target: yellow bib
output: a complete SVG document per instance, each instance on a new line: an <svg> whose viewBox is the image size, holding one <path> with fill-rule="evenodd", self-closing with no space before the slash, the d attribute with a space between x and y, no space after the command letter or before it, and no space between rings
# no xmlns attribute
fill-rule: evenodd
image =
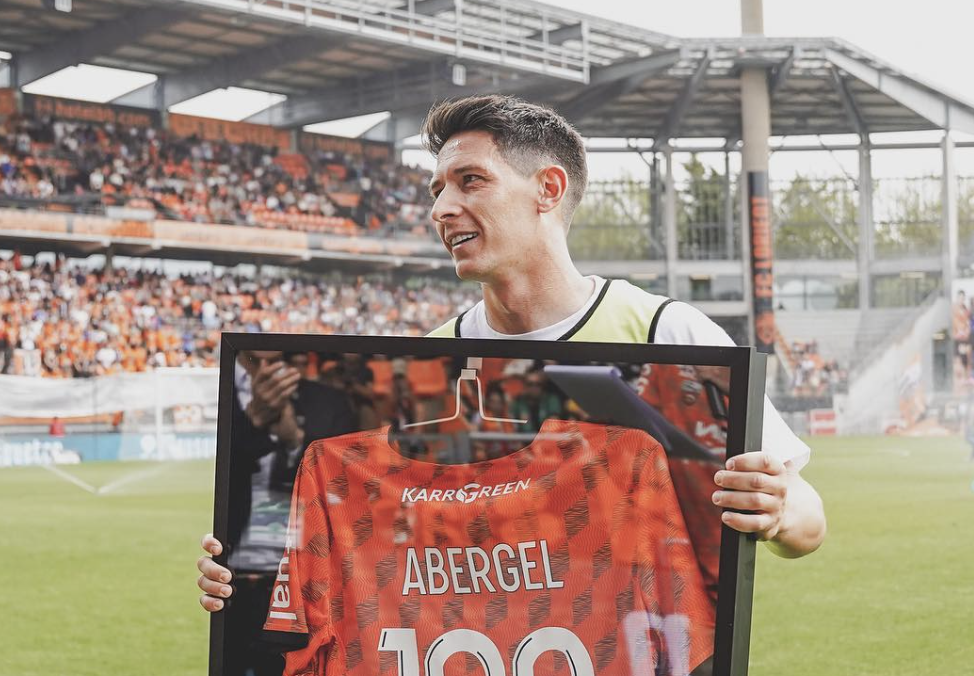
<svg viewBox="0 0 974 676"><path fill-rule="evenodd" d="M624 280L607 280L594 304L577 325L558 339L584 342L653 343L660 310L673 299L649 293ZM459 327L463 315L451 319L430 333L428 337L461 337Z"/></svg>

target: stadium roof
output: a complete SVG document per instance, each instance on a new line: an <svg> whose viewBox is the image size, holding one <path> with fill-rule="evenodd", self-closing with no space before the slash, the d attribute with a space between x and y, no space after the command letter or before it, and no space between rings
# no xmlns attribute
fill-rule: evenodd
<svg viewBox="0 0 974 676"><path fill-rule="evenodd" d="M652 138L658 144L672 138L726 138L732 145L741 135L739 74L745 66L767 67L772 98L772 134L781 136L950 129L974 133L974 107L871 56L852 45L836 39L745 38L683 39L528 0L174 0L166 3L141 0L74 0L69 14L48 9L46 0L0 0L0 49L14 53L12 81L20 86L72 65L84 63L155 73L160 81L117 99L122 104L166 107L220 87L237 86L286 94L288 99L250 119L282 126L295 126L387 110L408 123L395 130L396 137L414 134L418 119L432 101L465 94L493 91L518 94L553 105L571 118L586 137Z"/></svg>

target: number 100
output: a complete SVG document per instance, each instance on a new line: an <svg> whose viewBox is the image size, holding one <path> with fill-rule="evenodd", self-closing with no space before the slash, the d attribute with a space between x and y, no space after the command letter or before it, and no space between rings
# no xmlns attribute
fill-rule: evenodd
<svg viewBox="0 0 974 676"><path fill-rule="evenodd" d="M532 632L521 641L515 652L513 660L513 676L534 676L534 663L544 652L557 651L564 655L571 669L572 676L594 676L595 672L590 656L579 638L568 629L559 627L545 627ZM506 672L504 661L496 645L484 634L470 629L456 629L443 634L431 643L424 660L424 671L427 676L443 676L447 659L457 653L468 653L479 660L486 674L493 676L505 676ZM418 645L415 629L383 629L378 650L398 653L399 676L420 676Z"/></svg>

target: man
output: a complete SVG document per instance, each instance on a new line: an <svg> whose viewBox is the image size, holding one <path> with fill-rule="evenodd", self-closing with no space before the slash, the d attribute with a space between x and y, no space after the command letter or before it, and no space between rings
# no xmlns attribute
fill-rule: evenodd
<svg viewBox="0 0 974 676"><path fill-rule="evenodd" d="M227 630L233 635L244 638L242 649L228 653L223 673L227 676L249 675L281 675L283 664L279 649L260 643L266 613L259 612L270 596L284 544L284 534L288 521L288 509L298 465L308 443L316 439L332 437L355 430L358 419L342 391L302 377L307 370L307 355L268 351L242 351L235 366L235 398L232 404L231 446L237 462L231 463L230 503L241 507L228 516L228 540L232 547L230 562L236 572L235 597L242 600L226 616Z"/></svg>
<svg viewBox="0 0 974 676"><path fill-rule="evenodd" d="M581 276L569 256L566 233L584 192L587 176L583 139L566 121L551 110L510 97L495 95L467 98L434 106L425 121L423 135L428 149L437 157L437 166L429 188L435 201L432 214L438 236L453 258L459 279L481 283L483 300L467 312L432 332L432 336L667 343L689 345L733 345L722 329L693 307L643 292L625 281ZM722 522L739 531L753 533L781 557L800 557L817 549L825 535L825 516L819 495L799 474L810 451L786 426L767 400L765 407L764 450L731 458L715 478L714 504L734 511L723 511ZM206 556L199 558L201 603L209 611L220 610L229 591L230 573ZM203 538L203 547L209 554L220 554L220 543L209 535Z"/></svg>

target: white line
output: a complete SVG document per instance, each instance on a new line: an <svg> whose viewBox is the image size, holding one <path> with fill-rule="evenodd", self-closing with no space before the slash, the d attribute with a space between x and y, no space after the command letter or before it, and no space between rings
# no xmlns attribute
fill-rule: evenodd
<svg viewBox="0 0 974 676"><path fill-rule="evenodd" d="M43 468L93 494L97 494L98 490L70 474L61 470L54 465L43 464Z"/></svg>
<svg viewBox="0 0 974 676"><path fill-rule="evenodd" d="M276 611L272 611L268 614L271 619L283 619L296 620L297 618L296 614L292 613L280 612Z"/></svg>
<svg viewBox="0 0 974 676"><path fill-rule="evenodd" d="M97 489L97 494L104 494L113 491L119 487L146 477L155 475L161 473L165 467L165 464L160 464L141 471L126 475L114 481L104 485Z"/></svg>

